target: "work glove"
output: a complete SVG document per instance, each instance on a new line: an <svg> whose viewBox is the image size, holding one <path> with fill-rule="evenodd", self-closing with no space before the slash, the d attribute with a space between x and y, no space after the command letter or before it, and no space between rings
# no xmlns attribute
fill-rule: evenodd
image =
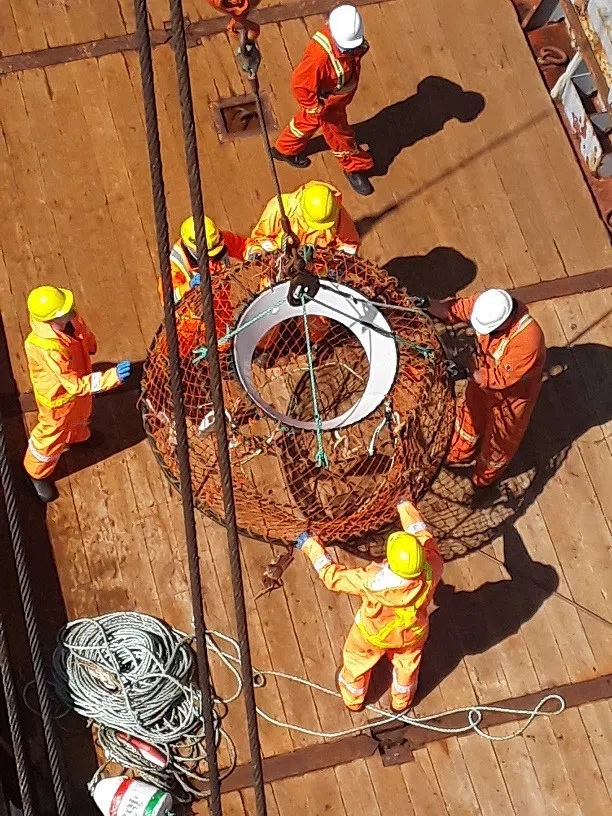
<svg viewBox="0 0 612 816"><path fill-rule="evenodd" d="M430 306L430 298L426 296L414 296L414 304L417 308L425 310Z"/></svg>
<svg viewBox="0 0 612 816"><path fill-rule="evenodd" d="M201 277L200 273L196 273L191 279L189 285L191 290L192 289L199 287L201 283Z"/></svg>
<svg viewBox="0 0 612 816"><path fill-rule="evenodd" d="M128 379L131 373L131 361L122 361L117 364L116 368L116 372L119 379L121 383Z"/></svg>
<svg viewBox="0 0 612 816"><path fill-rule="evenodd" d="M306 541L312 536L309 532L302 532L296 540L295 547L297 550L301 550Z"/></svg>

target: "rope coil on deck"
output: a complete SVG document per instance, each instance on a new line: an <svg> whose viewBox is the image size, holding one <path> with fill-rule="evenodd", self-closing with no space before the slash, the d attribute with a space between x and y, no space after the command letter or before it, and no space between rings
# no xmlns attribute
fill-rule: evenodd
<svg viewBox="0 0 612 816"><path fill-rule="evenodd" d="M54 657L56 688L62 702L98 725L97 738L109 761L130 768L146 781L169 790L179 799L207 796L208 775L200 769L207 756L203 748L201 696L193 681L193 660L189 644L193 637L173 629L158 619L138 613L118 612L95 619L81 619L68 624L61 633ZM487 705L473 705L422 717L390 713L373 704L365 707L380 718L376 721L335 731L327 731L277 719L257 705L257 714L268 723L307 735L329 739L346 737L395 721L419 728L455 736L473 732L491 741L506 741L524 732L537 716L553 716L565 710L565 702L559 694L547 694L532 709L526 710ZM235 690L225 698L215 697L215 702L226 707L242 695L244 682L240 669L241 659L237 640L221 632L210 630L205 634L208 653L217 657L235 679ZM253 668L253 687L262 688L268 678L288 680L341 700L338 692L304 678L286 672ZM498 736L486 732L486 712L502 712L526 717L526 721L510 734ZM226 741L231 763L220 772L220 780L229 775L235 766L236 752L231 736L222 728L220 715L215 711L216 745ZM123 739L125 734L141 738L159 752L167 767L148 759ZM439 723L443 717L465 712L466 724L447 728ZM94 774L90 788L104 775L106 763ZM550 701L556 704L556 710L543 710Z"/></svg>
<svg viewBox="0 0 612 816"><path fill-rule="evenodd" d="M208 793L209 775L201 767L207 764L204 729L202 695L194 681L194 658L190 645L195 639L178 631L158 619L138 613L119 612L92 619L71 621L60 633L53 660L55 687L61 702L97 725L97 739L108 760L136 770L145 780L168 789L180 799L201 798ZM224 739L229 748L230 764L219 774L221 779L230 773L235 763L234 744L223 729L221 714L214 707L213 718L217 750ZM166 768L147 761L139 751L127 742L123 735L138 738L157 749L165 761ZM242 687L226 701L213 695L215 705L228 705L242 692ZM104 765L94 776L90 784L91 790L105 771Z"/></svg>

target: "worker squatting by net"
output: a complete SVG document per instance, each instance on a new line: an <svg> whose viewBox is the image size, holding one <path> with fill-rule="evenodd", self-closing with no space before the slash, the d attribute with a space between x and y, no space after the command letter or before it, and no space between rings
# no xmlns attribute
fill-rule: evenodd
<svg viewBox="0 0 612 816"><path fill-rule="evenodd" d="M297 539L296 548L305 554L328 589L361 597L361 605L345 644L337 679L343 702L353 711L363 707L372 666L386 653L393 664L392 709L401 712L413 703L422 652L427 637L430 602L443 569L437 543L409 495L397 507L402 529L388 536L385 562L351 570L334 561L316 535L307 529ZM470 323L475 333L475 350L463 375L467 382L465 393L457 400L455 422L447 460L449 465L471 466L471 481L478 490L486 489L499 479L519 447L539 393L545 357L544 334L525 306L502 289L490 289L477 296L440 301L423 300L420 305L439 321ZM96 352L96 338L78 311L72 291L47 284L31 291L27 303L32 328L24 346L39 418L30 435L23 465L41 501L50 502L58 496L53 475L64 450L89 439L94 395L119 387L131 376L131 362L124 360L104 371L93 371L91 358ZM362 61L368 50L360 14L352 5L341 5L332 11L327 25L314 34L291 78L291 88L299 109L280 134L272 150L274 159L305 170L311 163L303 151L319 128L354 191L365 196L373 190L367 174L374 164L371 155L357 144L346 111L358 88ZM204 221L218 337L236 320L224 271L239 261L250 261L298 250L305 263L321 248L356 256L360 250L360 236L338 190L326 181L310 180L267 204L248 237L220 229L208 216ZM201 283L193 216L186 219L170 254L173 293L175 304ZM261 342L260 353L274 341L273 332ZM261 290L273 284L262 273ZM316 317L311 320L314 341L317 334Z"/></svg>

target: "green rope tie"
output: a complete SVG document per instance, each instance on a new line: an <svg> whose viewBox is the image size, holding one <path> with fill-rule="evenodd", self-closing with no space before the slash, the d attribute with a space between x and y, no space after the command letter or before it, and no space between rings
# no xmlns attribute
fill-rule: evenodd
<svg viewBox="0 0 612 816"><path fill-rule="evenodd" d="M247 321L237 328L232 329L218 340L218 344L222 345L235 337L242 331L254 324L265 316L272 313L281 306L285 299L284 297L276 303ZM206 359L208 351L208 347L204 344L196 348L192 353L192 357L194 364L198 364Z"/></svg>
<svg viewBox="0 0 612 816"><path fill-rule="evenodd" d="M420 355L426 360L428 361L434 358L435 354L434 349L428 346L416 343L406 339L397 334L393 333L394 338L399 344L410 348Z"/></svg>
<svg viewBox="0 0 612 816"><path fill-rule="evenodd" d="M307 350L308 365L313 405L314 420L316 429L317 447L315 462L318 467L329 468L329 461L323 445L323 436L322 419L319 412L318 405L317 390L311 344L308 326L306 306L306 297L302 293L301 298L305 334Z"/></svg>

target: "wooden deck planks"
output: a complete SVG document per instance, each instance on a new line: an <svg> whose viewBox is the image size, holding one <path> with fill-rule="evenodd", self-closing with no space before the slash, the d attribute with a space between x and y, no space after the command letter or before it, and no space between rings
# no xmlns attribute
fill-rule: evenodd
<svg viewBox="0 0 612 816"><path fill-rule="evenodd" d="M531 87L535 67L524 68L529 55L519 48L502 68L493 58L494 48L512 50L518 37L506 20L487 45L479 8L465 0L455 8L397 1L363 9L373 52L364 65L364 80L349 115L358 123L414 93L421 78L433 72L486 95L486 110L472 123L453 122L399 153L369 200L354 197L330 153L315 156L310 173L278 167L284 190L318 176L337 183L354 218L367 226L363 253L382 262L406 256L421 259L437 246L449 246L479 266L473 288L575 273L609 263L609 245L545 92ZM21 342L27 328L24 301L29 288L50 278L73 287L100 342L100 358L141 357L160 315L156 291L156 253L136 54L126 54L4 77L0 84L3 125L0 159L11 171L0 176L0 201L12 216L0 222L0 289L5 327L19 389L28 389ZM377 758L270 786L271 813L356 811L391 816L398 800L405 814L530 813L605 813L610 800L610 706L599 702L551 721L537 721L525 737L492 746L476 737L432 745L400 769L382 769ZM86 450L71 455L71 475L60 480L61 499L49 508L48 525L70 618L124 608L157 613L179 628L192 628L179 499L162 478L146 444L125 428L119 446L102 441L109 458L92 465ZM551 345L575 342L574 361L593 360L589 368L570 372L573 401L558 422L581 431L564 464L515 526L531 557L558 570L560 592L602 615L609 614L609 565L604 544L609 540L612 499L609 480L610 424L607 298L598 292L535 307ZM421 713L517 694L610 671L609 627L557 597L548 597L509 637L477 592L484 585L506 580L506 573L480 553L447 568L445 581L474 594L472 612L494 646L464 655L417 709ZM254 665L288 671L330 687L353 610L350 599L327 592L300 556L285 575L285 590L252 602L273 548L247 539L243 544ZM220 144L209 114L210 101L245 91L224 34L190 52L208 211L224 226L247 233L273 192L258 141ZM189 210L173 59L169 49L156 49L155 63L172 238ZM312 18L264 27L262 82L281 128L295 109L286 81L319 19ZM346 728L364 716L351 717L334 698L273 679L257 697L272 715L324 731ZM82 35L90 24L107 33L119 20L118 5L57 9L43 20L26 18L27 3L19 1L19 13L4 35L36 48L43 38ZM234 627L224 531L211 521L198 523L208 625L231 633ZM262 723L262 743L267 756L320 740ZM246 760L246 737L241 704L234 705L227 721ZM252 793L227 796L227 813L253 813ZM468 648L474 617L450 623ZM98 410L115 428L125 402ZM389 32L406 24L409 43L389 42ZM223 689L230 680L215 663L213 671ZM471 37L456 37L459 18ZM162 1L153 5L156 19L165 13ZM553 199L559 207L536 208ZM582 345L597 346L585 357ZM502 556L499 541L490 551Z"/></svg>

